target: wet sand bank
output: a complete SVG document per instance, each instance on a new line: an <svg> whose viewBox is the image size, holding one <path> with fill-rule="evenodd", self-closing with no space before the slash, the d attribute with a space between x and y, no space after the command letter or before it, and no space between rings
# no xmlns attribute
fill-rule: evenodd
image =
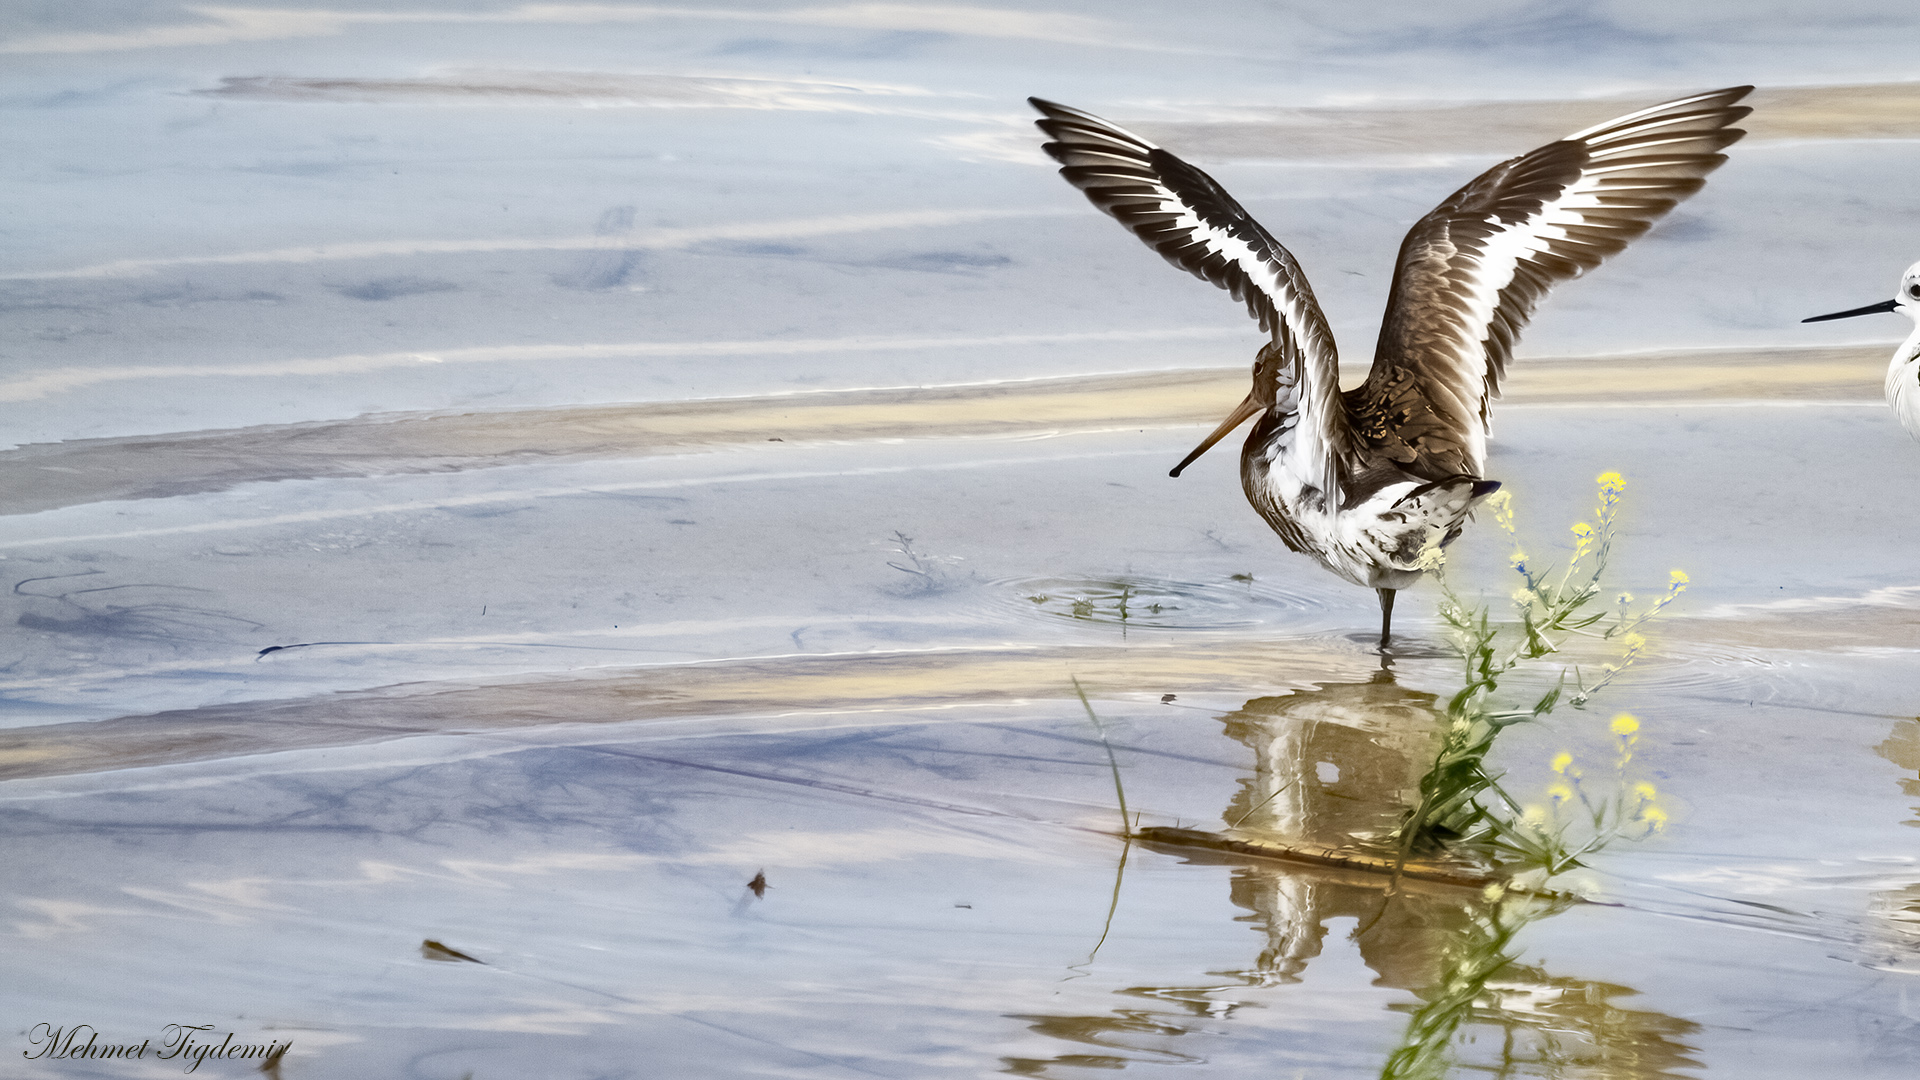
<svg viewBox="0 0 1920 1080"><path fill-rule="evenodd" d="M459 413L390 414L290 425L28 445L0 453L0 514L22 514L104 500L166 498L263 481L451 471L543 461L612 459L719 449L731 445L784 441L838 441L952 437L1013 437L1216 422L1244 393L1245 369L1234 367L922 388L844 390L730 399ZM1591 405L1718 401L1877 401L1888 346L1867 345L1810 348L1694 350L1516 361L1501 391L1504 405Z"/></svg>

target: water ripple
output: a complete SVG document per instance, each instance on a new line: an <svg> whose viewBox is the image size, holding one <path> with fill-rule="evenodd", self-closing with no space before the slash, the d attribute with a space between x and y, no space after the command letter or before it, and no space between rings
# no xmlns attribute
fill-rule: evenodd
<svg viewBox="0 0 1920 1080"><path fill-rule="evenodd" d="M992 583L995 602L1041 619L1078 621L1155 630L1237 630L1269 625L1285 614L1321 610L1323 606L1307 596L1243 577L1207 582L1128 575L1099 578L1038 578L1010 579Z"/></svg>

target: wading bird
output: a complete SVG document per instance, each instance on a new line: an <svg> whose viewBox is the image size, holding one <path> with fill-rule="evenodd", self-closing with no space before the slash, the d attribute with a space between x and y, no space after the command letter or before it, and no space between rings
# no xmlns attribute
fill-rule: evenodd
<svg viewBox="0 0 1920 1080"><path fill-rule="evenodd" d="M1915 330L1894 353L1885 376L1884 391L1887 400L1904 428L1916 439L1920 439L1920 262L1906 269L1894 298L1868 306L1805 319L1803 322L1818 322L1885 312L1899 312L1915 322Z"/></svg>
<svg viewBox="0 0 1920 1080"><path fill-rule="evenodd" d="M1089 113L1030 97L1062 176L1171 263L1231 292L1270 335L1253 363L1251 393L1172 473L1173 477L1241 423L1258 417L1243 449L1241 475L1245 495L1285 543L1348 581L1377 590L1382 613L1381 646L1389 645L1393 597L1436 563L1437 551L1458 536L1472 507L1500 485L1482 478L1491 400L1520 331L1550 286L1599 265L1699 187L1744 131L1728 127L1751 111L1736 104L1752 87L1736 87L1679 99L1619 117L1494 166L1414 224L1401 246L1371 373L1363 385L1342 393L1332 334L1297 261L1210 176L1160 147Z"/></svg>

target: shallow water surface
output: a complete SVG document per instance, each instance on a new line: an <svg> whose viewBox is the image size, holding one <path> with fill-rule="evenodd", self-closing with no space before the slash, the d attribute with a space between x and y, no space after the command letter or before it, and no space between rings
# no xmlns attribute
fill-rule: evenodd
<svg viewBox="0 0 1920 1080"><path fill-rule="evenodd" d="M1799 326L1802 316L1873 302L1913 258L1911 16L1879 5L1388 5L1361 24L1302 5L899 5L573 6L434 0L414 6L44 8L0 35L7 263L0 267L0 570L0 853L5 859L1 1074L41 1078L180 1075L193 1055L155 1056L181 1034L286 1053L205 1060L195 1076L485 1078L1166 1075L1911 1078L1920 1061L1920 584L1905 541L1920 531L1920 453L1879 399L1893 320ZM1490 456L1536 564L1565 560L1603 470L1626 476L1627 502L1607 584L1644 609L1682 568L1691 584L1649 629L1647 650L1591 703L1503 734L1492 761L1519 800L1547 802L1568 756L1600 785L1620 752L1608 720L1639 717L1627 781L1655 787L1666 825L1546 884L1500 890L1485 859L1393 849L1463 675L1427 584L1400 598L1393 650L1379 654L1375 599L1288 553L1244 503L1230 450L1165 474L1241 395L1258 330L1211 288L1168 270L1050 174L1021 99L1035 92L1113 116L1206 166L1301 257L1359 379L1400 234L1435 201L1502 156L1647 102L1751 80L1752 132L1703 191L1612 264L1547 300L1504 383ZM1450 552L1449 582L1504 613L1511 545L1483 519ZM138 1060L46 1052L55 1028L82 1046L152 1043ZM1536 700L1564 670L1543 661L1507 681L1513 703ZM1619 650L1577 641L1562 658L1590 680Z"/></svg>

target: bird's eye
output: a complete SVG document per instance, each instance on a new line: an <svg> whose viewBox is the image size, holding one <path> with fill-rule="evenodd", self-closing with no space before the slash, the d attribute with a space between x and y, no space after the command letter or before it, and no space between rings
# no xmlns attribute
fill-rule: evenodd
<svg viewBox="0 0 1920 1080"><path fill-rule="evenodd" d="M1916 283L1908 286L1908 295L1913 298L1920 299L1920 283Z"/></svg>

